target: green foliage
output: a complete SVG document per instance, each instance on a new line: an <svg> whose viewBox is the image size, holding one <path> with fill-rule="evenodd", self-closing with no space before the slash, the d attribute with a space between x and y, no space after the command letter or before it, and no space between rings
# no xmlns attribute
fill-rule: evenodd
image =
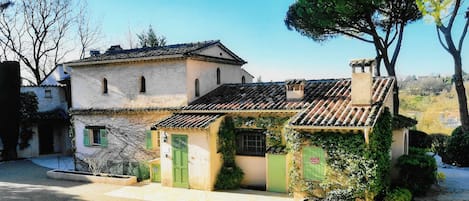
<svg viewBox="0 0 469 201"><path fill-rule="evenodd" d="M139 182L150 178L150 168L149 163L145 162L146 161L141 161L139 162L134 162L130 163L130 167L128 167L132 170L130 170L131 174L132 175L137 177L137 181Z"/></svg>
<svg viewBox="0 0 469 201"><path fill-rule="evenodd" d="M358 1L336 0L325 1L319 0L299 0L290 6L286 16L285 23L289 29L293 28L303 35L310 37L314 40L318 41L322 41L339 35L343 35L361 38L363 34L367 35L382 29L387 30L394 29L396 25L400 24L404 25L420 18L421 14L415 4L414 0L390 1L382 1L364 0Z"/></svg>
<svg viewBox="0 0 469 201"><path fill-rule="evenodd" d="M409 147L426 148L431 148L432 140L430 136L426 133L421 131L415 130L410 130L409 133Z"/></svg>
<svg viewBox="0 0 469 201"><path fill-rule="evenodd" d="M449 136L444 134L431 134L430 137L432 142L431 145L431 150L432 152L441 156L446 155L446 149Z"/></svg>
<svg viewBox="0 0 469 201"><path fill-rule="evenodd" d="M337 197L346 198L350 195L354 198L374 197L378 194L383 193L387 190L389 183L390 158L389 152L392 141L392 129L391 115L387 109L380 117L377 122L370 137L370 144L366 145L363 133L339 133L327 132L305 133L299 133L293 130L289 130L287 137L287 149L294 155L301 152L302 147L308 145L322 147L326 152L327 157L326 178L324 181L318 182L305 181L300 175L300 163L296 160L292 160L292 168L290 168L290 192L299 191L306 191L308 195L319 197L331 197L332 200ZM316 192L319 188L323 192Z"/></svg>
<svg viewBox="0 0 469 201"><path fill-rule="evenodd" d="M218 189L235 189L239 188L244 175L243 171L238 166L230 167L223 166L221 169L216 181L215 188Z"/></svg>
<svg viewBox="0 0 469 201"><path fill-rule="evenodd" d="M389 193L388 193L384 199L384 201L411 201L412 199L412 194L408 189L404 188L395 188Z"/></svg>
<svg viewBox="0 0 469 201"><path fill-rule="evenodd" d="M148 31L146 32L142 32L141 34L137 34L137 36L139 40L139 45L144 48L147 47L156 47L165 46L166 44L166 38L163 36L157 36L154 31L151 25L150 24Z"/></svg>
<svg viewBox="0 0 469 201"><path fill-rule="evenodd" d="M235 162L236 148L236 143L235 128L231 117L226 117L221 125L218 133L219 141L219 148L218 152L220 152L223 160L223 164L219 173L218 172L217 180L215 184L215 189L234 189L239 188L241 182L243 178L244 174L241 169L237 166Z"/></svg>
<svg viewBox="0 0 469 201"><path fill-rule="evenodd" d="M424 195L429 188L436 182L437 168L436 162L434 158L430 156L425 154L424 150L420 149L413 149L409 151L409 155L404 155L398 158L397 167L399 167L399 172L398 185L404 187L408 189L414 194L418 196L420 195Z"/></svg>
<svg viewBox="0 0 469 201"><path fill-rule="evenodd" d="M233 117L234 125L237 128L248 128L261 129L265 129L266 139L266 143L267 147L278 146L282 145L282 133L286 133L284 131L285 125L288 121L290 117L282 117L264 116L259 117Z"/></svg>
<svg viewBox="0 0 469 201"><path fill-rule="evenodd" d="M437 172L437 180L440 182L444 181L445 179L446 181L446 175L442 172Z"/></svg>
<svg viewBox="0 0 469 201"><path fill-rule="evenodd" d="M469 166L469 132L464 133L461 127L461 126L455 129L452 133L447 142L446 152L443 156L443 161L446 163L454 164L460 166L466 167Z"/></svg>
<svg viewBox="0 0 469 201"><path fill-rule="evenodd" d="M36 94L32 92L26 92L24 93L20 93L20 118L21 122L25 123L23 122L30 120L36 116L38 107L38 102Z"/></svg>

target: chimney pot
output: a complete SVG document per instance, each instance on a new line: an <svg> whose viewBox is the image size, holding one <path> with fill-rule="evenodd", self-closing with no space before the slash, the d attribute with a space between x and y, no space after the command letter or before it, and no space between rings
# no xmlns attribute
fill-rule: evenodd
<svg viewBox="0 0 469 201"><path fill-rule="evenodd" d="M296 100L300 100L304 98L304 90L306 82L306 80L304 79L293 79L291 80L287 80L285 81L286 89L286 97L288 101Z"/></svg>
<svg viewBox="0 0 469 201"><path fill-rule="evenodd" d="M355 59L351 60L349 65L352 67L351 91L351 101L353 106L370 106L372 103L372 96L373 74L373 69L376 63L375 59Z"/></svg>

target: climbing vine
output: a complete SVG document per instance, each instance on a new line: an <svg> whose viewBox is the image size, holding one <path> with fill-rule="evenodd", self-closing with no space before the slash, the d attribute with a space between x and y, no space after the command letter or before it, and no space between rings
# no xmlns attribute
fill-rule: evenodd
<svg viewBox="0 0 469 201"><path fill-rule="evenodd" d="M316 133L299 132L289 129L287 132L287 148L296 160L292 160L289 176L290 178L289 192L305 192L307 197L326 197L330 200L353 200L356 198L372 198L388 189L389 185L389 179L390 161L389 152L392 140L391 115L387 109L380 117L374 127L370 136L370 143L366 145L363 133L359 132L355 133L315 132ZM301 166L299 158L301 158L301 150L303 146L315 146L324 149L326 153L326 179L322 181L305 181L301 175Z"/></svg>
<svg viewBox="0 0 469 201"><path fill-rule="evenodd" d="M231 117L226 117L222 123L220 129L218 133L219 140L219 147L218 152L221 153L223 162L221 169L217 177L217 180L215 184L215 189L234 189L239 188L241 181L243 178L244 174L241 169L237 166L235 162L236 148L236 143L235 128Z"/></svg>
<svg viewBox="0 0 469 201"><path fill-rule="evenodd" d="M285 125L289 119L289 117L266 116L252 117L242 117L238 116L233 118L234 126L238 128L265 129L264 133L266 136L266 147L278 146L282 146L282 137L285 132Z"/></svg>

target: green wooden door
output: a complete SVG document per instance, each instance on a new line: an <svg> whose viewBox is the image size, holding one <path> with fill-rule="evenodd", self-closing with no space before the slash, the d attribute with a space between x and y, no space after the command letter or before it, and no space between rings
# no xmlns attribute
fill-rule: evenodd
<svg viewBox="0 0 469 201"><path fill-rule="evenodd" d="M286 171L286 155L268 154L267 158L268 168L268 180L267 189L268 191L285 193L286 191L287 193Z"/></svg>
<svg viewBox="0 0 469 201"><path fill-rule="evenodd" d="M152 172L151 179L152 182L161 182L161 173L160 164L151 164L152 171L150 172Z"/></svg>
<svg viewBox="0 0 469 201"><path fill-rule="evenodd" d="M325 179L325 173L326 163L325 154L324 150L319 147L315 147L312 146L308 147L304 147L303 150L303 176L305 180L310 181L321 181Z"/></svg>
<svg viewBox="0 0 469 201"><path fill-rule="evenodd" d="M188 176L188 156L187 135L172 135L172 140L173 172L173 186L178 187L182 187L187 188L189 187Z"/></svg>

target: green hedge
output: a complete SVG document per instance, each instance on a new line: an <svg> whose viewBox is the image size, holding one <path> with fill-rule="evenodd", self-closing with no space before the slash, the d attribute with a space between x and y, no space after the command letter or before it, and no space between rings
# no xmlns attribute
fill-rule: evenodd
<svg viewBox="0 0 469 201"><path fill-rule="evenodd" d="M443 157L443 161L446 163L453 164L460 166L467 167L469 166L469 132L463 132L461 127L457 127L452 133L447 142L447 145L445 153L442 157Z"/></svg>
<svg viewBox="0 0 469 201"><path fill-rule="evenodd" d="M384 201L411 201L412 199L412 194L408 189L404 188L394 188L384 199Z"/></svg>
<svg viewBox="0 0 469 201"><path fill-rule="evenodd" d="M398 158L397 166L399 167L399 172L398 185L404 187L408 189L417 196L425 195L426 191L430 188L432 184L436 183L437 169L436 161L432 156L426 155L424 150L418 149L411 149L409 155L404 155Z"/></svg>

